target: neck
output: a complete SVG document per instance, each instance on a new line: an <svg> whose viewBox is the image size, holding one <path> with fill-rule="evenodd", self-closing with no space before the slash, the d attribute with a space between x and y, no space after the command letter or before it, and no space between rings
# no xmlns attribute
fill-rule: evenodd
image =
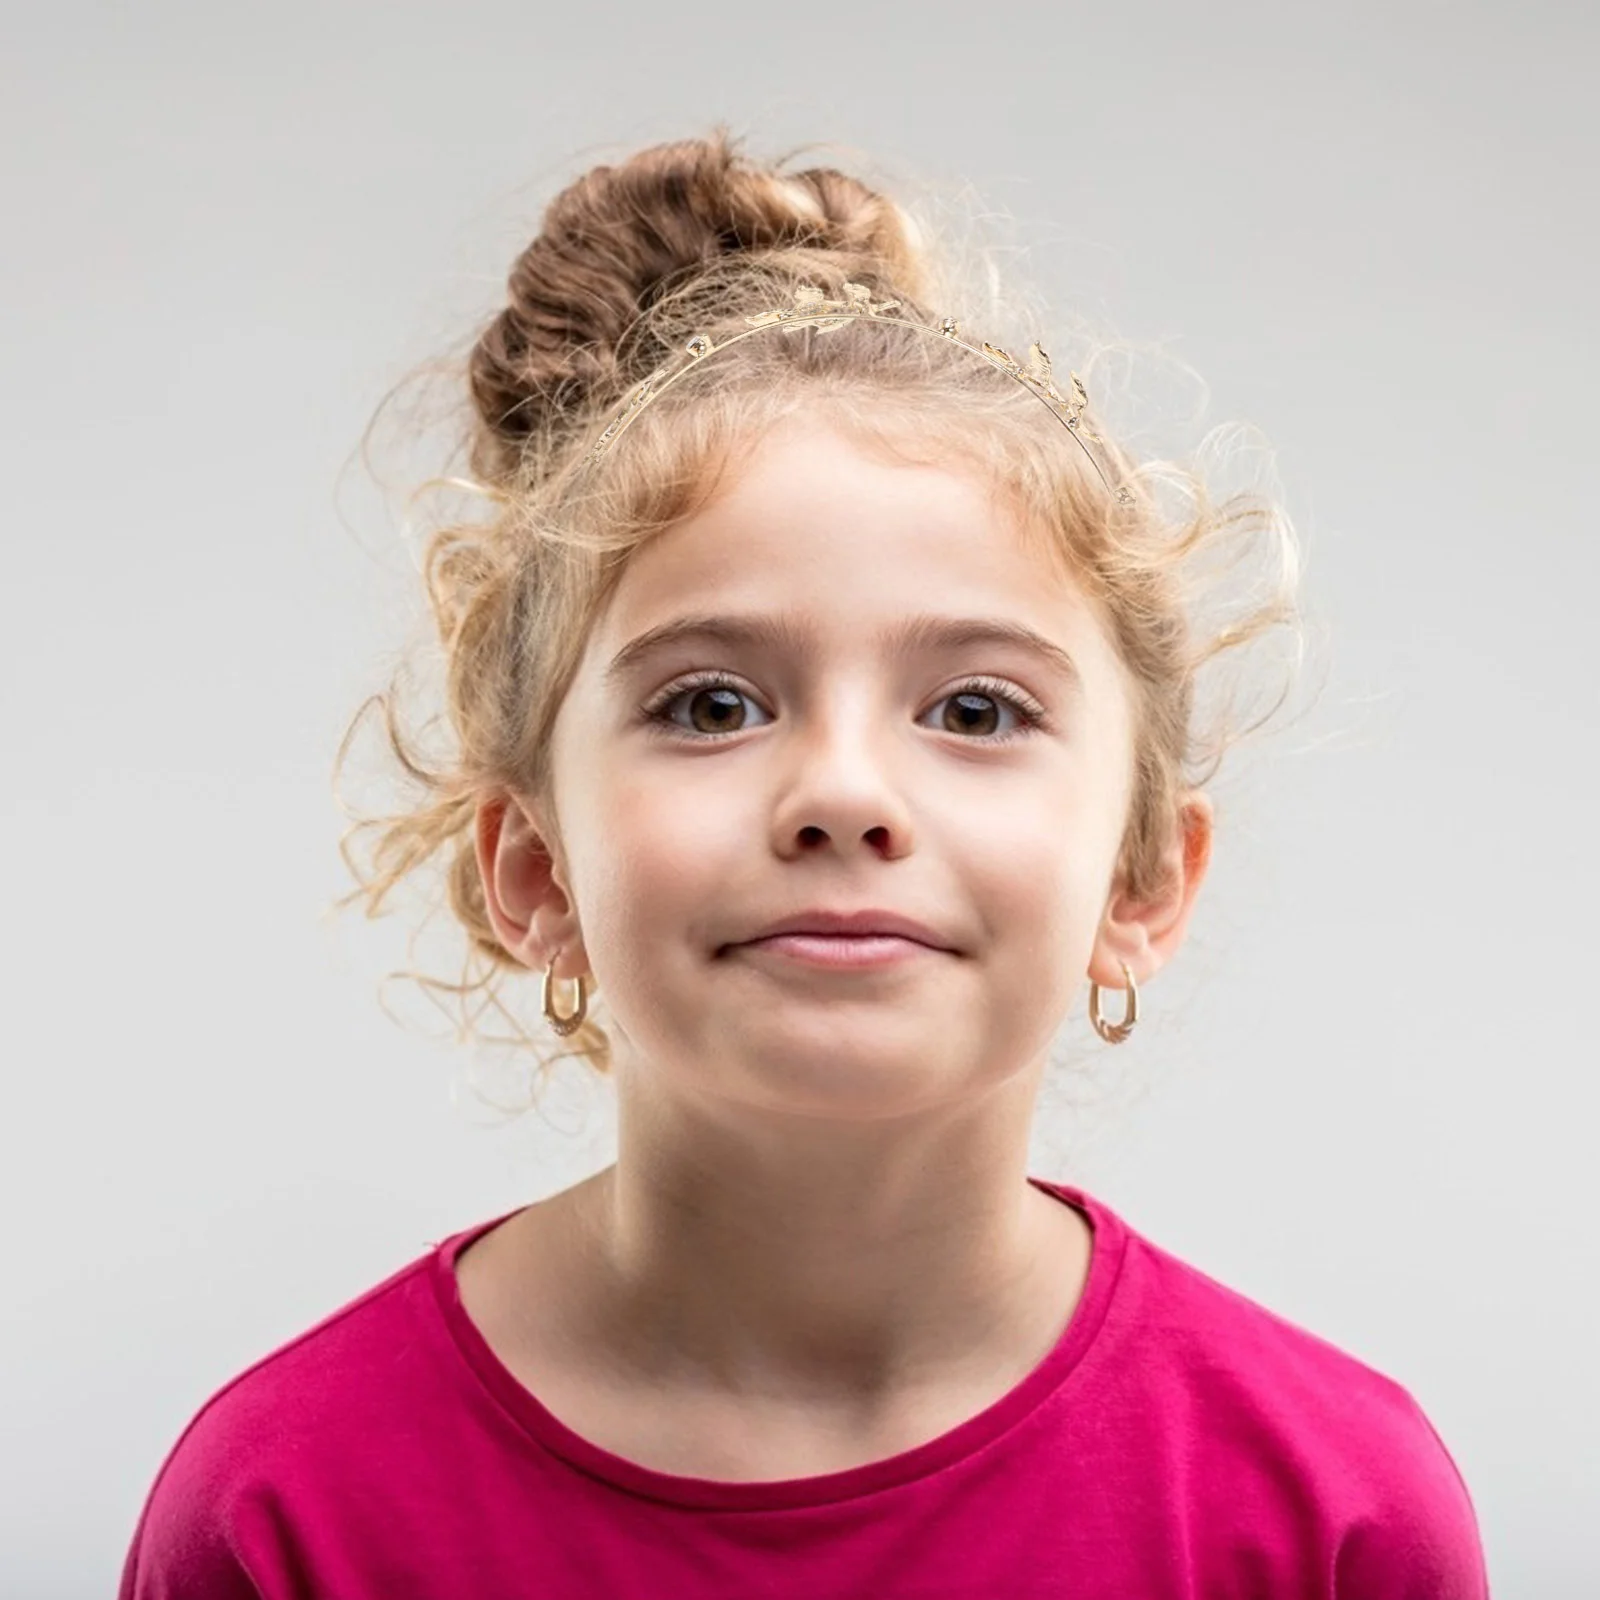
<svg viewBox="0 0 1600 1600"><path fill-rule="evenodd" d="M573 1190L577 1259L589 1263L582 1309L590 1344L642 1386L668 1390L872 1409L913 1393L983 1381L1002 1369L1018 1379L1049 1351L1075 1307L1089 1263L1089 1229L1079 1213L1028 1183L1023 1169L987 1170L981 1181L929 1164L843 1183L838 1175L793 1173L788 1183L757 1173L622 1160Z"/></svg>

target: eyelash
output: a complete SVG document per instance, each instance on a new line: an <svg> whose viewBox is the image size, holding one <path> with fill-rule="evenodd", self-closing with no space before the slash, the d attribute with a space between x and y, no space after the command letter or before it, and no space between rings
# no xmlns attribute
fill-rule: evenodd
<svg viewBox="0 0 1600 1600"><path fill-rule="evenodd" d="M695 689L725 687L753 699L729 674L715 670L708 670L675 680L654 696L641 710L640 716L666 736L680 738L688 742L716 742L748 730L733 729L715 734L688 730L671 721L666 709L685 694ZM996 679L977 676L951 689L940 699L947 699L963 693L976 692L1008 704L1019 716L1019 725L1008 732L978 737L969 741L990 746L1005 744L1040 730L1049 730L1052 725L1045 708L1030 697Z"/></svg>

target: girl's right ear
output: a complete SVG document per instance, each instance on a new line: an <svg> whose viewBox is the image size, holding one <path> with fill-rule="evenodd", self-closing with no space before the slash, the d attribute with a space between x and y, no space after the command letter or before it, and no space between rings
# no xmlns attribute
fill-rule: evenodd
<svg viewBox="0 0 1600 1600"><path fill-rule="evenodd" d="M571 904L556 875L554 860L535 819L517 797L504 792L481 801L476 814L475 847L487 914L499 940L508 953L531 970L543 972L553 955L561 952L566 966L574 956L582 962Z"/></svg>

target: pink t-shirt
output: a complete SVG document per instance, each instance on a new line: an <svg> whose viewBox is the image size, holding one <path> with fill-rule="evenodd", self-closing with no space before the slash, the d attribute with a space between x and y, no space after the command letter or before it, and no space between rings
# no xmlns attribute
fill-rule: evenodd
<svg viewBox="0 0 1600 1600"><path fill-rule="evenodd" d="M764 1482L725 1482L661 1473L604 1450L567 1428L502 1365L462 1307L452 1263L463 1248L506 1217L457 1233L224 1385L198 1411L158 1472L125 1562L119 1600L590 1600L812 1600L856 1595L932 1600L1012 1595L1048 1600L1483 1600L1489 1589L1474 1508L1453 1459L1406 1388L1160 1249L1081 1189L1030 1179L1087 1216L1094 1236L1084 1295L1054 1349L1006 1395L955 1428L893 1457L825 1475Z"/></svg>

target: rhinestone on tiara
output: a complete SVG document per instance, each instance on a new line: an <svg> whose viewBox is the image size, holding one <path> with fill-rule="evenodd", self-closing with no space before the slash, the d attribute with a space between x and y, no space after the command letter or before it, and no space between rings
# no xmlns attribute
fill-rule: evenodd
<svg viewBox="0 0 1600 1600"><path fill-rule="evenodd" d="M957 319L947 316L933 326L899 314L900 301L874 299L868 286L845 281L842 300L830 298L819 287L805 282L794 288L793 303L745 317L746 328L717 341L700 332L687 339L678 358L663 365L630 390L626 400L585 454L585 464L595 465L644 408L690 370L715 353L774 326L785 332L808 326L821 335L844 327L856 320L871 320L919 330L959 344L1015 379L1041 400L1071 433L1106 487L1121 505L1134 502L1131 488L1114 483L1104 460L1105 441L1084 422L1089 396L1078 373L1069 373L1070 393L1064 395L1055 382L1050 358L1037 342L1030 345L1025 366L1001 348L982 340L976 344L961 336Z"/></svg>

